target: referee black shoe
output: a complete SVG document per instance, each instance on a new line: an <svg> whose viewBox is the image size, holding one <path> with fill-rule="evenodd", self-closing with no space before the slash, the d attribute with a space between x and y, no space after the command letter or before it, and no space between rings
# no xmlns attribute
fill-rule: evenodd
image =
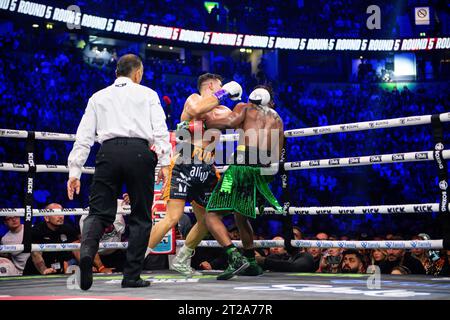
<svg viewBox="0 0 450 320"><path fill-rule="evenodd" d="M92 285L93 281L93 277L92 264L93 262L91 257L87 256L86 256L80 259L80 275L79 284L81 289L84 290L88 290Z"/></svg>
<svg viewBox="0 0 450 320"><path fill-rule="evenodd" d="M150 282L140 278L137 280L129 280L123 279L121 285L122 288L135 288L146 287L150 286Z"/></svg>

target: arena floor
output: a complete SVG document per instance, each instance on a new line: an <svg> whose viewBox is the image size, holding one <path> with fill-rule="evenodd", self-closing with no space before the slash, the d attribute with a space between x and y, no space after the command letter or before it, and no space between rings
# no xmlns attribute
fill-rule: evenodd
<svg viewBox="0 0 450 320"><path fill-rule="evenodd" d="M187 279L172 271L152 272L144 274L143 278L151 280L152 284L149 288L129 289L120 288L121 274L95 276L92 288L86 292L74 288L72 278L64 275L0 278L0 300L69 300L90 299L151 300L155 299L162 300L252 300L256 299L261 300L306 300L310 299L319 300L365 300L369 299L378 300L406 299L433 300L450 300L450 277L410 276L402 276L382 275L379 289L369 289L367 285L369 279L367 275L340 274L336 275L323 274L279 273L267 273L258 277L248 277L240 276L227 281L219 281L215 279L216 273L211 273Z"/></svg>

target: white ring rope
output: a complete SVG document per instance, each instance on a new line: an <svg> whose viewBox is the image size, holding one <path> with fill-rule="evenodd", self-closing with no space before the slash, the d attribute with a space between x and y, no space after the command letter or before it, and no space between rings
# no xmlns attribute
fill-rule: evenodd
<svg viewBox="0 0 450 320"><path fill-rule="evenodd" d="M316 240L291 240L291 246L301 248L331 248L354 249L442 249L443 247L443 239L437 240L407 240L401 241L397 240L393 241L386 240L378 241L373 240L369 241L338 241ZM73 251L80 249L81 243L68 243L66 244L32 244L31 252L37 252ZM284 247L284 240L254 240L254 247L259 248ZM24 249L24 245L19 244L15 245L0 245L0 253L21 253ZM108 243L100 243L100 249L127 249L128 242L110 242ZM200 241L199 247L206 247L221 248L221 246L217 241L209 240ZM233 244L242 249L242 241L233 241ZM182 246L186 240L176 240L177 246Z"/></svg>
<svg viewBox="0 0 450 320"><path fill-rule="evenodd" d="M399 118L379 120L333 125L289 130L285 131L285 137L300 137L321 135L335 133L349 132L362 131L374 129L389 128L408 126L431 124L431 115L424 115L422 116L415 116ZM440 114L439 117L442 122L450 122L450 112Z"/></svg>
<svg viewBox="0 0 450 320"><path fill-rule="evenodd" d="M415 152L375 155L325 159L298 161L284 163L285 171L301 170L315 168L345 167L352 166L364 166L378 164L415 162L422 161L433 161L433 151L422 151L420 152ZM69 171L68 166L62 165L36 165L36 172L39 173L49 172L58 173L68 173ZM27 172L29 167L28 164L0 163L0 171L4 171ZM81 172L88 174L94 174L95 168L91 167L83 167ZM450 159L450 150L443 150L443 159ZM218 172L224 172L229 166L216 166ZM276 170L279 164L271 164L271 168L266 170Z"/></svg>
<svg viewBox="0 0 450 320"><path fill-rule="evenodd" d="M439 212L439 203L424 203L420 204L387 205L371 206L344 206L314 207L289 207L289 214L294 215L321 215L328 214L337 215L360 214L385 214L408 213L428 213ZM36 217L51 216L88 215L90 209L76 208L69 208L65 209L33 209L33 216ZM25 214L25 209L21 208L0 208L0 217L17 216L23 217ZM117 214L127 215L131 213L130 206L118 207ZM272 207L265 207L263 214L283 214L276 212ZM194 209L190 206L186 206L184 210L185 213L192 213ZM165 212L156 212L156 213L164 216ZM158 204L158 200L153 203ZM258 207L256 209L259 215Z"/></svg>
<svg viewBox="0 0 450 320"><path fill-rule="evenodd" d="M391 163L411 162L424 161L433 161L433 151L423 151L421 152L415 152L401 153L377 155L362 156L339 158L304 161L300 161L285 163L285 171L294 170L298 170L316 168L342 167L353 166L360 166ZM444 159L450 159L450 150L443 150L443 155Z"/></svg>
<svg viewBox="0 0 450 320"><path fill-rule="evenodd" d="M285 137L299 137L319 135L342 132L349 132L369 130L373 129L390 128L406 126L430 124L431 122L431 115L424 115L420 116L415 116L399 118L368 121L335 125L316 127L294 129L285 131ZM37 132L35 134L35 139L41 140L75 141L76 134L69 134L49 132ZM27 138L29 132L22 130L0 129L0 137L15 138ZM235 134L227 134L221 136L221 141L236 141L239 135ZM440 120L443 122L450 122L450 112L440 114Z"/></svg>

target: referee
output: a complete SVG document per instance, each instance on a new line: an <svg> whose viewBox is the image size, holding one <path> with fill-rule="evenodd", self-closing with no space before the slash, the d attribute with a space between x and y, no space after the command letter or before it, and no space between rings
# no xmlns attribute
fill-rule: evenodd
<svg viewBox="0 0 450 320"><path fill-rule="evenodd" d="M95 93L90 99L77 131L75 144L68 158L69 178L67 185L68 198L72 201L74 193L79 194L81 170L87 159L96 136L101 146L96 156L96 165L89 200L89 214L84 223L80 253L80 288L87 291L93 282L92 269L93 259L99 248L99 242L105 228L114 222L117 211L117 200L125 183L130 197L131 207L131 214L129 218L129 237L122 283L122 287L147 287L151 283L140 278L151 227L151 211L155 179L155 169L158 159L162 168L157 179L167 181L171 147L164 112L156 92L140 84L143 74L143 63L137 55L127 54L120 58L117 64L116 74L117 78L112 85ZM150 150L151 145L155 145L156 153Z"/></svg>

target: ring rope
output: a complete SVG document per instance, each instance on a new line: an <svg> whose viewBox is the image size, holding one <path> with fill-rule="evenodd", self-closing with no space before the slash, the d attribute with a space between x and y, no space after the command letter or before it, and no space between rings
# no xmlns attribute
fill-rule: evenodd
<svg viewBox="0 0 450 320"><path fill-rule="evenodd" d="M343 132L349 132L362 131L375 129L401 127L406 126L430 124L432 115L423 115L421 116L415 116L399 118L376 120L335 125L314 127L294 129L285 131L285 137L300 137L320 135ZM70 141L75 141L76 136L75 134L71 134L48 132L43 132L35 131L35 140L47 140ZM20 130L0 129L0 137L17 138L27 138L28 133L24 130ZM236 134L226 134L221 136L221 141L237 141L238 135ZM445 113L439 114L439 119L443 122L450 122L450 112Z"/></svg>
<svg viewBox="0 0 450 320"><path fill-rule="evenodd" d="M321 135L334 133L351 132L385 128L389 128L419 125L432 124L432 115L424 115L422 116L415 116L399 118L367 121L361 122L342 124L306 128L302 129L294 129L285 131L285 137L300 137ZM439 119L443 122L450 122L450 112L446 113L439 114Z"/></svg>
<svg viewBox="0 0 450 320"><path fill-rule="evenodd" d="M350 157L299 161L287 162L284 166L286 171L301 170L315 168L321 168L357 166L362 166L378 164L414 162L423 161L433 161L433 151L423 151L419 152L415 152L388 154ZM36 165L36 173L69 173L69 168L65 165ZM29 168L28 164L2 163L0 161L0 171L28 172ZM88 174L94 174L95 168L93 167L83 167L81 172ZM443 150L443 159L450 159L450 150ZM216 166L217 170L222 173L229 167L227 166ZM275 169L278 167L278 163L271 164L271 168Z"/></svg>
<svg viewBox="0 0 450 320"><path fill-rule="evenodd" d="M373 240L367 241L338 241L316 240L291 240L292 247L301 248L331 248L354 249L443 249L443 239L438 240L399 240L391 241L387 240L377 241ZM32 244L31 251L36 252L74 251L80 249L81 243L73 243L61 244L55 243L53 244ZM285 247L285 242L282 240L254 240L254 247L259 248ZM24 251L24 245L20 244L16 245L0 245L0 253L18 253ZM100 243L99 249L125 249L129 246L127 242L109 242L105 243ZM202 247L223 248L218 242L213 240L204 240L199 243L198 247ZM242 248L242 241L232 241L235 246ZM186 240L176 240L177 246L183 246Z"/></svg>
<svg viewBox="0 0 450 320"><path fill-rule="evenodd" d="M289 214L294 215L323 215L330 214L334 215L363 214L385 214L408 213L431 213L439 211L439 203L424 203L420 204L387 205L371 206L347 206L301 207L289 207ZM88 215L90 209L76 208L66 209L33 209L33 217L53 216L60 215L66 216L73 215L79 216L82 215ZM17 216L24 216L26 210L22 208L0 208L0 217ZM127 215L131 213L131 209L130 206L121 206L123 207L118 207L117 214ZM270 207L265 207L263 214L280 214ZM184 213L192 213L194 209L190 206L185 206ZM163 214L166 212L155 212L158 214ZM256 209L259 215L258 207ZM154 204L158 204L157 200Z"/></svg>

